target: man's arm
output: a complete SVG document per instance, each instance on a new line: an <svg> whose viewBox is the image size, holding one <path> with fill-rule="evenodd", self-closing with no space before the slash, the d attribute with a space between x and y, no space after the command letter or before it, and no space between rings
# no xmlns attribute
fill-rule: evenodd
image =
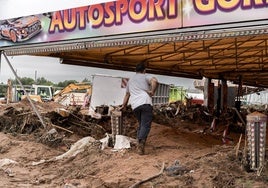
<svg viewBox="0 0 268 188"><path fill-rule="evenodd" d="M149 95L152 96L154 95L157 89L158 85L158 80L154 77L153 76L150 80L151 90L149 91L148 92Z"/></svg>
<svg viewBox="0 0 268 188"><path fill-rule="evenodd" d="M151 80L150 80L153 94L154 94L158 86L158 80L154 77L153 76Z"/></svg>
<svg viewBox="0 0 268 188"><path fill-rule="evenodd" d="M121 107L118 109L120 110L124 109L127 105L130 97L130 93L128 92L127 91L124 97L123 103Z"/></svg>

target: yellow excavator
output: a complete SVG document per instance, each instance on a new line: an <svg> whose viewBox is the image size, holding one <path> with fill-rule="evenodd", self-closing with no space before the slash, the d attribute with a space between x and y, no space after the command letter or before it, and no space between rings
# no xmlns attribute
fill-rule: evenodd
<svg viewBox="0 0 268 188"><path fill-rule="evenodd" d="M53 99L54 101L62 104L67 106L68 105L84 105L86 98L91 96L92 90L91 84L86 82L81 82L83 83L72 83L68 85L64 88L58 92L55 92Z"/></svg>

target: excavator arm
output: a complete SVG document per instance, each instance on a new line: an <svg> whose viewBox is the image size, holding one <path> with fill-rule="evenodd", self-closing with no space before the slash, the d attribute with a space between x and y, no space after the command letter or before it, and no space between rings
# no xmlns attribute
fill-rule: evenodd
<svg viewBox="0 0 268 188"><path fill-rule="evenodd" d="M91 95L92 91L92 88L90 83L72 83L68 85L55 95L53 96L53 100L57 102L58 101L62 98L64 98L64 94L65 95L72 92L77 92L81 90L88 90L84 93L88 93L86 94Z"/></svg>

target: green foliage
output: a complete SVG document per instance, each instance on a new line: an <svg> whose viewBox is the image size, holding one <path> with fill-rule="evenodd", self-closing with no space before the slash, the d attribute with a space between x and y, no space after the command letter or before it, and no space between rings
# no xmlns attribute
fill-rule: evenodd
<svg viewBox="0 0 268 188"><path fill-rule="evenodd" d="M54 85L54 83L45 79L44 77L38 78L37 78L36 82L34 79L27 77L21 77L23 78L19 78L23 86L24 85L30 85L34 84L41 85ZM20 83L16 80L12 80L12 84L14 85L18 85Z"/></svg>
<svg viewBox="0 0 268 188"><path fill-rule="evenodd" d="M34 79L27 77L21 77L23 78L19 78L23 86L24 85L29 85L29 86L33 84L41 85L45 85L52 86L56 88L63 88L72 83L78 83L78 81L74 80L66 80L62 82L60 82L56 84L48 80L43 77L37 78L36 81ZM0 86L0 94L7 92L6 91L6 86ZM19 82L15 79L11 79L13 85L19 85ZM82 81L82 82L91 83L91 81L89 79L85 78ZM7 85L5 84L4 84L2 85Z"/></svg>
<svg viewBox="0 0 268 188"><path fill-rule="evenodd" d="M7 91L7 86L3 84L0 84L0 97L4 97L6 95Z"/></svg>
<svg viewBox="0 0 268 188"><path fill-rule="evenodd" d="M54 83L45 79L44 77L40 77L42 78L37 78L36 83L34 84L41 85L46 85L51 86L49 85L54 85Z"/></svg>
<svg viewBox="0 0 268 188"><path fill-rule="evenodd" d="M34 84L35 80L34 82L34 79L27 77L21 77L23 78L19 78L23 86L24 85L30 85ZM11 80L13 85L18 85L19 83L16 78L15 80Z"/></svg>
<svg viewBox="0 0 268 188"><path fill-rule="evenodd" d="M55 85L58 87L65 87L70 84L73 83L79 83L75 80L66 80L62 82L60 82L57 84Z"/></svg>

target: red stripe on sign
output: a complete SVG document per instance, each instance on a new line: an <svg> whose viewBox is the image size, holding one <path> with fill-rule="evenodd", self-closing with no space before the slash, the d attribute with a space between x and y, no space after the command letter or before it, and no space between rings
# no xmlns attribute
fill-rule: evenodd
<svg viewBox="0 0 268 188"><path fill-rule="evenodd" d="M127 78L122 78L121 81L121 88L126 88L127 84L129 79Z"/></svg>

